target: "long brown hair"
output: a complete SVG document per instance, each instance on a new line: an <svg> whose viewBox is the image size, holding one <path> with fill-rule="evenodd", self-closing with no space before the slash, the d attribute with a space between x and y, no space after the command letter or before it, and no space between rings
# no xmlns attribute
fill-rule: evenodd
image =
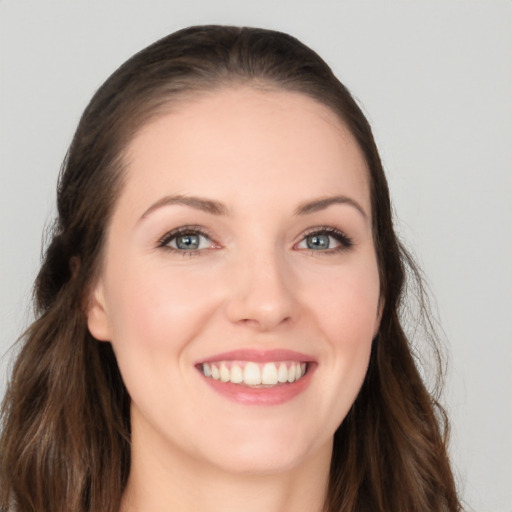
<svg viewBox="0 0 512 512"><path fill-rule="evenodd" d="M369 123L352 97L319 56L290 35L262 29L215 26L191 27L167 36L132 57L103 84L86 108L62 167L58 189L58 216L35 286L36 320L24 334L2 409L3 428L0 444L0 509L23 512L94 511L117 512L130 468L130 402L110 344L97 342L88 332L83 305L101 263L106 227L123 184L123 152L138 129L170 103L235 83L304 93L332 109L349 128L363 152L369 169L373 228L384 306L380 330L374 341L366 379L351 410L335 434L329 485L325 508L330 512L459 512L460 508L447 454L447 422L436 397L425 388L401 321L405 280L408 275L419 284L420 306L422 289L418 271L398 241L394 231L387 183Z"/></svg>

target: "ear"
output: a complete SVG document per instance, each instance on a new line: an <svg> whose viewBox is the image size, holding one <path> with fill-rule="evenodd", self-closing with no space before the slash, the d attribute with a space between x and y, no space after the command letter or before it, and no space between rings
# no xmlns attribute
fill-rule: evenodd
<svg viewBox="0 0 512 512"><path fill-rule="evenodd" d="M92 290L87 307L86 313L88 328L92 336L98 340L103 341L111 341L111 333L106 306L102 281L101 278Z"/></svg>
<svg viewBox="0 0 512 512"><path fill-rule="evenodd" d="M383 297L382 296L379 298L377 314L374 327L374 332L373 337L374 339L377 335L380 328L380 324L382 317L385 302Z"/></svg>

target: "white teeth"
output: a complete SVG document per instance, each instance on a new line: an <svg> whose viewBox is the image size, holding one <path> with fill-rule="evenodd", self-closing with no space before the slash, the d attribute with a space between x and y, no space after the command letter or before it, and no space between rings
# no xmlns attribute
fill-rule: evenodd
<svg viewBox="0 0 512 512"><path fill-rule="evenodd" d="M243 378L244 383L248 385L252 385L252 386L261 384L261 373L258 364L252 362L248 362L244 369L244 380Z"/></svg>
<svg viewBox="0 0 512 512"><path fill-rule="evenodd" d="M215 363L202 363L202 370L205 377L211 378L224 382L228 382L256 387L261 386L275 386L279 384L292 383L300 379L306 372L307 368L307 364L293 361L259 363L247 361L220 361Z"/></svg>
<svg viewBox="0 0 512 512"><path fill-rule="evenodd" d="M289 369L288 372L288 382L292 383L293 382L296 380L296 368L295 364L292 364Z"/></svg>
<svg viewBox="0 0 512 512"><path fill-rule="evenodd" d="M287 364L283 362L279 364L278 377L278 382L283 383L288 381L288 370L286 365Z"/></svg>
<svg viewBox="0 0 512 512"><path fill-rule="evenodd" d="M237 384L243 382L243 372L239 365L235 363L235 364L232 365L231 370L231 377L230 381Z"/></svg>
<svg viewBox="0 0 512 512"><path fill-rule="evenodd" d="M230 381L230 372L229 370L224 363L222 363L220 369L220 379L222 382L226 382Z"/></svg>
<svg viewBox="0 0 512 512"><path fill-rule="evenodd" d="M276 366L274 363L266 363L263 367L261 374L261 380L262 384L267 385L273 385L277 384L278 380L278 376Z"/></svg>

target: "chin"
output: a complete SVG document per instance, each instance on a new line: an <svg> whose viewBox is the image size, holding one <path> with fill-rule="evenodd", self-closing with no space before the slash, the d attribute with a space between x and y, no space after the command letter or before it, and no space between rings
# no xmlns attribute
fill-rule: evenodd
<svg viewBox="0 0 512 512"><path fill-rule="evenodd" d="M288 447L281 447L279 451L274 451L274 453L263 453L257 450L248 450L243 453L234 452L227 455L220 460L215 462L218 468L228 473L243 475L270 475L288 472L300 466L306 459L305 454L299 454L291 455L288 451Z"/></svg>
<svg viewBox="0 0 512 512"><path fill-rule="evenodd" d="M296 439L291 439L289 435L284 437L279 435L269 438L268 435L252 437L252 439L238 439L218 445L223 447L220 453L210 454L209 458L220 469L226 472L244 475L268 475L289 472L305 464L310 460L320 456L330 458L332 450L332 438L322 445L318 443L309 443Z"/></svg>

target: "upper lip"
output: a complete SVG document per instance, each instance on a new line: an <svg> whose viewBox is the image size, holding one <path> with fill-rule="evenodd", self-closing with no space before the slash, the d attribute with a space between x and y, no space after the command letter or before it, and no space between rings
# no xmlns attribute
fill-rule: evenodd
<svg viewBox="0 0 512 512"><path fill-rule="evenodd" d="M286 361L307 362L313 362L316 360L312 356L300 352L284 349L261 350L249 349L239 349L231 351L216 354L198 361L197 364L208 362L229 361L239 360L237 361L270 362Z"/></svg>

